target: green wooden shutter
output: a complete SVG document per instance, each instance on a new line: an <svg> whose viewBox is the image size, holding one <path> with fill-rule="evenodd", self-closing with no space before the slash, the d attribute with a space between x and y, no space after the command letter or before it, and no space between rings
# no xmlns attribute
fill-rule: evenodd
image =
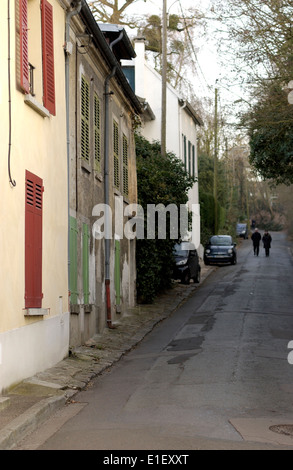
<svg viewBox="0 0 293 470"><path fill-rule="evenodd" d="M114 184L115 188L119 189L120 187L120 174L119 153L119 129L118 124L115 120L113 123L113 148L114 168Z"/></svg>
<svg viewBox="0 0 293 470"><path fill-rule="evenodd" d="M82 76L81 81L81 158L89 163L90 153L90 94L90 87L88 82L84 76Z"/></svg>
<svg viewBox="0 0 293 470"><path fill-rule="evenodd" d="M183 144L184 160L184 165L186 171L187 168L187 156L186 141L186 137L187 136L183 135Z"/></svg>
<svg viewBox="0 0 293 470"><path fill-rule="evenodd" d="M70 291L71 295L70 299L72 304L77 304L78 300L77 279L77 238L78 236L77 221L74 217L70 217Z"/></svg>
<svg viewBox="0 0 293 470"><path fill-rule="evenodd" d="M192 176L194 177L196 176L195 165L195 147L193 144L192 149L192 162L193 172Z"/></svg>
<svg viewBox="0 0 293 470"><path fill-rule="evenodd" d="M114 273L115 283L116 303L116 305L120 305L120 258L120 240L115 240L115 271Z"/></svg>
<svg viewBox="0 0 293 470"><path fill-rule="evenodd" d="M95 92L94 99L94 143L95 165L95 170L99 172L101 172L101 135L100 114L100 101L96 93Z"/></svg>
<svg viewBox="0 0 293 470"><path fill-rule="evenodd" d="M88 304L89 302L89 248L89 234L88 225L83 223L82 240L83 246L82 251L83 255L82 258L83 280L83 288L84 300L84 304Z"/></svg>
<svg viewBox="0 0 293 470"><path fill-rule="evenodd" d="M124 134L123 136L123 194L127 196L128 196L129 192L129 188L128 171L128 162L129 156L128 152L129 152L128 140L126 136Z"/></svg>
<svg viewBox="0 0 293 470"><path fill-rule="evenodd" d="M192 175L191 160L191 143L192 142L188 141L188 170L191 177Z"/></svg>

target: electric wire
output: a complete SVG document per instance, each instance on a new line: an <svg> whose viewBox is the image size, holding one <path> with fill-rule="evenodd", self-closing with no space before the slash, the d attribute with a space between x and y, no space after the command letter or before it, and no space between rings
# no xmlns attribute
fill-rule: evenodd
<svg viewBox="0 0 293 470"><path fill-rule="evenodd" d="M197 67L201 74L204 80L206 86L209 92L211 90L211 86L209 85L205 76L199 63L195 49L189 31L185 16L183 10L181 0L179 0L179 3L183 20L186 28L187 35L189 40L190 46L192 50L195 60L195 62L192 58L192 61L196 71L197 71Z"/></svg>

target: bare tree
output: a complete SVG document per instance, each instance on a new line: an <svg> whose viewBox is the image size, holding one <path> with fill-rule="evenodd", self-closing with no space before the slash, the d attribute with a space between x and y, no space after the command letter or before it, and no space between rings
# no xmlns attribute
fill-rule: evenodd
<svg viewBox="0 0 293 470"><path fill-rule="evenodd" d="M136 21L126 16L126 10L132 5L137 2L142 0L125 0L123 4L119 7L118 0L95 0L88 3L97 22L117 24L126 25L131 28L137 27ZM145 2L148 0L143 0Z"/></svg>
<svg viewBox="0 0 293 470"><path fill-rule="evenodd" d="M167 76L168 81L176 88L185 87L186 90L190 88L188 81L188 71L192 70L193 74L197 73L195 50L193 45L195 30L203 35L204 23L204 14L195 8L190 8L184 11L181 6L180 15L172 14L168 15L168 53ZM143 1L146 2L149 0L126 0L122 3L117 0L93 0L88 3L97 22L120 24L137 30L138 34L146 38L146 47L149 57L157 71L161 72L162 36L162 17L156 14L144 16L138 14L131 16L128 11L133 11L133 5L137 3L137 11L139 11L139 3Z"/></svg>
<svg viewBox="0 0 293 470"><path fill-rule="evenodd" d="M238 77L244 69L250 77L250 81L257 80L264 77L271 78L283 76L286 80L288 66L292 65L293 23L292 19L293 9L293 0L215 0L213 12L220 25L219 30L221 37L220 48L225 51L227 59L229 49L235 59L234 64Z"/></svg>

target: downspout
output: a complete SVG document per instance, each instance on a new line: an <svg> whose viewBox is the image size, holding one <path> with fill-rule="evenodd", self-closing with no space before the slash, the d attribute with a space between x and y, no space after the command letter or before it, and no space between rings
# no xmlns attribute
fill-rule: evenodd
<svg viewBox="0 0 293 470"><path fill-rule="evenodd" d="M110 199L109 192L109 121L109 101L110 95L114 93L109 91L110 80L115 76L117 69L117 64L112 69L111 73L106 77L104 95L105 93L105 123L104 130L105 128L104 137L104 190L105 194L104 196L106 209L105 214L105 281L106 297L107 319L107 324L108 328L113 329L114 327L112 324L111 305L110 284L110 239L112 235L109 232L109 211L108 211ZM118 38L111 43L110 46L111 52L114 45L121 40L123 36L123 32L121 32Z"/></svg>
<svg viewBox="0 0 293 470"><path fill-rule="evenodd" d="M7 5L7 10L8 32L8 102L9 118L8 149L8 171L9 181L12 187L16 186L16 181L12 178L11 173L11 152L12 140L11 136L12 132L12 113L11 90L11 58L10 49L11 49L10 45L11 41L10 20L10 0L8 0Z"/></svg>
<svg viewBox="0 0 293 470"><path fill-rule="evenodd" d="M78 14L81 10L83 0L79 0L79 2L75 9L71 10L67 10L66 16L65 31L65 45L64 49L65 53L65 88L66 110L66 128L67 150L67 187L68 195L67 193L68 213L68 281L69 309L70 307L70 141L69 118L69 91L70 87L69 80L69 59L71 52L69 48L70 38L70 22L72 17Z"/></svg>

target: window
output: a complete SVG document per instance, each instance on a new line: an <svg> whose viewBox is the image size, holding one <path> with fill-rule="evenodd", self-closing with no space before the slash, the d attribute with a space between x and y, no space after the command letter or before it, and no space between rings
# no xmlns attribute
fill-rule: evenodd
<svg viewBox="0 0 293 470"><path fill-rule="evenodd" d="M95 170L99 172L100 174L101 170L101 132L100 111L100 101L98 96L95 92L94 97L94 144L95 166Z"/></svg>
<svg viewBox="0 0 293 470"><path fill-rule="evenodd" d="M26 170L25 201L25 308L41 308L43 295L42 292L42 227L43 205L43 184L42 179Z"/></svg>
<svg viewBox="0 0 293 470"><path fill-rule="evenodd" d="M36 93L36 100L43 103L42 104L51 115L56 115L55 100L55 82L54 59L53 13L53 6L46 0L41 0L41 19L40 24L36 24L37 3L26 0L19 0L19 29L20 85L24 93L28 95L35 89L35 83L42 82L41 90ZM40 41L41 47L39 52L36 46ZM35 100L34 107L37 108ZM27 100L28 104L31 101Z"/></svg>
<svg viewBox="0 0 293 470"><path fill-rule="evenodd" d="M123 194L128 197L129 191L129 185L128 170L129 150L128 140L126 136L123 134L123 182Z"/></svg>
<svg viewBox="0 0 293 470"><path fill-rule="evenodd" d="M81 81L81 158L89 164L90 158L90 88L89 83L83 75Z"/></svg>
<svg viewBox="0 0 293 470"><path fill-rule="evenodd" d="M116 189L120 189L120 172L119 151L119 129L118 124L114 119L113 126L113 144L114 174L114 186Z"/></svg>

